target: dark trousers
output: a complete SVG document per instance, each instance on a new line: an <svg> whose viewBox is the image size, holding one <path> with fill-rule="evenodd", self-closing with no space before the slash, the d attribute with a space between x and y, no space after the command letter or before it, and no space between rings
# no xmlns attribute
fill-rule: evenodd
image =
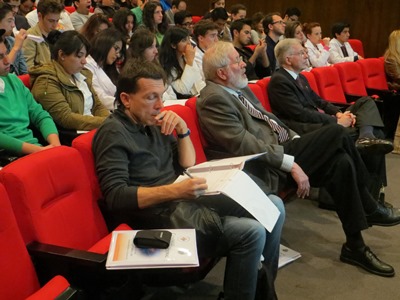
<svg viewBox="0 0 400 300"><path fill-rule="evenodd" d="M334 200L337 209L337 213L342 223L343 230L347 234L352 234L367 228L366 214L372 213L378 205L368 189L371 179L365 166L352 140L343 127L335 125L328 125L310 133L302 135L301 138L284 143L285 153L295 157L295 161L309 177L311 185L317 187L325 187Z"/></svg>

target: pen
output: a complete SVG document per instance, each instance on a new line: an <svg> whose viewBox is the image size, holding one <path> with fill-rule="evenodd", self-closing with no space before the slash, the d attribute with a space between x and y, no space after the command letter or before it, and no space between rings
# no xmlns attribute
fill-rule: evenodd
<svg viewBox="0 0 400 300"><path fill-rule="evenodd" d="M190 178L195 178L187 171L185 170L182 172Z"/></svg>

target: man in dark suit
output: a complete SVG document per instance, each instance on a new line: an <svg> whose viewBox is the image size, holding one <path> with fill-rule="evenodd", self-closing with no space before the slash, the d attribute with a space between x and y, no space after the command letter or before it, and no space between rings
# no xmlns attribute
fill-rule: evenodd
<svg viewBox="0 0 400 300"><path fill-rule="evenodd" d="M385 162L385 154L393 150L393 143L380 138L385 136L382 130L384 125L374 101L369 97L363 97L358 100L343 113L338 107L318 96L311 88L306 78L300 72L307 67L307 54L297 39L284 39L275 47L275 54L281 66L279 70L274 73L268 86L268 93L273 113L288 126L300 134L310 132L328 124L334 124L345 127L347 132L355 140L355 144L362 155L363 160L374 180L373 194L377 199L380 187L387 186Z"/></svg>
<svg viewBox="0 0 400 300"><path fill-rule="evenodd" d="M310 183L317 187L324 186L334 199L346 238L346 242L343 246L340 257L344 262L360 266L372 273L388 277L394 276L394 268L378 259L364 242L361 231L372 225L392 226L400 223L400 210L396 208L388 208L374 200L365 183L370 180L368 173L353 142L342 126L328 125L300 137L272 114L267 112L247 86L247 78L245 74L245 65L231 43L218 42L215 46L206 51L203 61L203 70L208 84L201 92L197 107L200 125L208 145L206 149L209 158L228 156L245 155L267 151L265 155L251 164L246 164L245 170L263 179L273 194L279 190L279 181L287 172L297 185L297 195L303 198L309 195Z"/></svg>

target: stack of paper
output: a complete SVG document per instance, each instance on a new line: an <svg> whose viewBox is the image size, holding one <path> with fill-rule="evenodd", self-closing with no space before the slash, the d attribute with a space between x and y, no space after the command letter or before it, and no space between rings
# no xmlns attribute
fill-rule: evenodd
<svg viewBox="0 0 400 300"><path fill-rule="evenodd" d="M142 248L138 248L134 245L133 240L138 230L120 231L113 231L112 238L106 264L106 269L137 269L160 268L170 268L193 267L199 266L198 254L197 253L196 235L194 229L168 229L172 234L172 236L169 248L165 249Z"/></svg>
<svg viewBox="0 0 400 300"><path fill-rule="evenodd" d="M280 246L280 254L279 259L278 268L280 268L288 264L301 257L301 255L300 253L285 246L281 245Z"/></svg>

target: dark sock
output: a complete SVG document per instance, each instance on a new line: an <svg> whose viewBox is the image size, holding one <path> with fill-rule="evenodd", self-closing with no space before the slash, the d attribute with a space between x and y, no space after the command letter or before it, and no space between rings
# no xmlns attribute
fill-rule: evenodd
<svg viewBox="0 0 400 300"><path fill-rule="evenodd" d="M349 249L354 250L360 249L365 247L366 246L360 231L356 233L352 234L346 234L346 245Z"/></svg>
<svg viewBox="0 0 400 300"><path fill-rule="evenodd" d="M374 134L373 133L373 126L363 126L359 128L359 138L376 138Z"/></svg>

